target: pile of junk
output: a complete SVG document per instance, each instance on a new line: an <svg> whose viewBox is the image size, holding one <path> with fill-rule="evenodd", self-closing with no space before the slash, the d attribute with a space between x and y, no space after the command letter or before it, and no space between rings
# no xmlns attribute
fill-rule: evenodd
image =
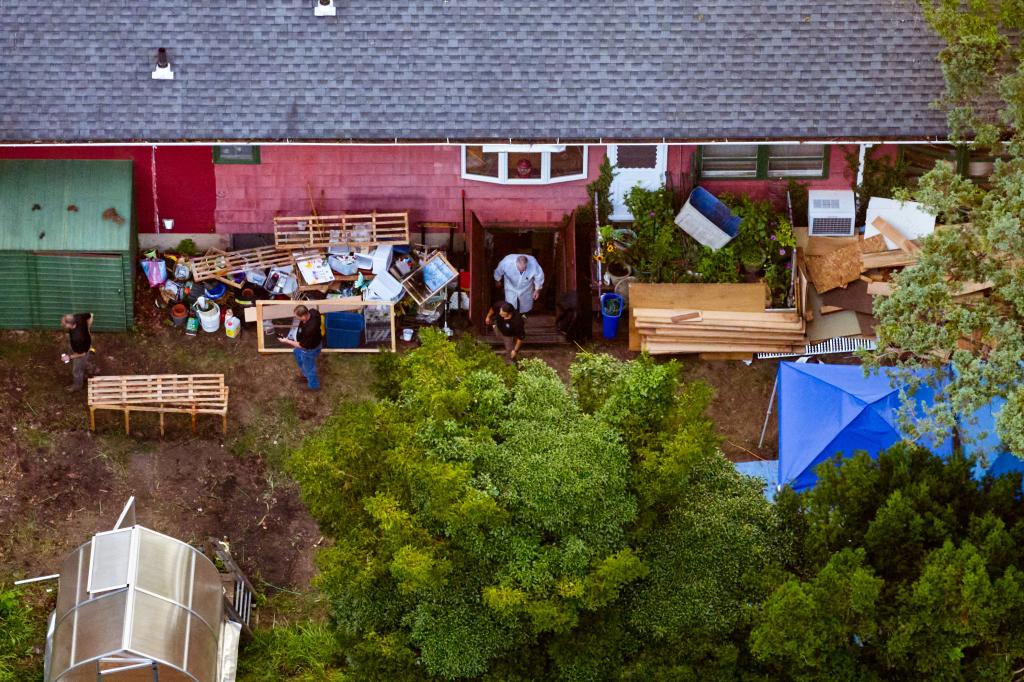
<svg viewBox="0 0 1024 682"><path fill-rule="evenodd" d="M447 258L445 252L409 242L408 214L373 214L366 216L313 216L275 220L275 244L232 250L209 249L203 255L181 245L175 250L163 253L153 250L143 253L140 264L151 288L157 292L156 304L168 314L169 324L193 336L201 330L212 334L222 328L228 337L237 337L243 327L257 324L257 301L294 301L316 306L318 301L359 300L389 304L402 319L403 325L415 326L438 325L450 336L453 327L462 328L470 298L459 285L469 281Z"/></svg>

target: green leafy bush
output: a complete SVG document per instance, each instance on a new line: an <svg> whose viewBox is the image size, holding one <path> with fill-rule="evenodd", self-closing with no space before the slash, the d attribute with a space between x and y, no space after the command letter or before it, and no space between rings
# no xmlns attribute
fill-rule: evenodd
<svg viewBox="0 0 1024 682"><path fill-rule="evenodd" d="M43 614L35 610L26 603L26 594L19 589L0 589L0 680L7 682L25 682L41 679L42 661L40 654L45 638L45 620Z"/></svg>
<svg viewBox="0 0 1024 682"><path fill-rule="evenodd" d="M307 505L333 543L319 553L319 585L332 603L332 621L351 679L483 678L488 679L593 679L643 674L639 653L657 650L659 659L703 672L707 660L736 671L709 653L721 637L745 638L743 576L763 569L776 551L768 538L773 516L758 487L739 476L719 453L713 426L704 413L712 395L704 384L680 384L678 364L643 359L625 363L604 355L584 354L570 369L572 389L541 361L525 361L518 373L480 345L457 345L428 330L416 350L381 361L381 399L345 405L295 453L291 465ZM719 535L712 561L699 559L706 526ZM671 574L679 561L701 582L695 587ZM658 601L684 615L662 625ZM734 567L716 579L716 561Z"/></svg>

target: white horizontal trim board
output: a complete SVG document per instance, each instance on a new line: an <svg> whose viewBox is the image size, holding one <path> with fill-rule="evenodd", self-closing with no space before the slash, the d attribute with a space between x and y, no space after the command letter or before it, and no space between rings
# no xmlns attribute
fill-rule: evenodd
<svg viewBox="0 0 1024 682"><path fill-rule="evenodd" d="M198 146L205 147L222 145L276 147L393 147L480 146L486 143L479 141L448 140L442 141L386 141L268 141L213 140L209 141L174 141L170 142L122 141L72 142L61 143L49 142L44 143L24 142L14 143L0 142L0 148L96 147L101 146L130 147L179 147ZM571 142L561 143L556 139L552 144L576 144L587 147L615 144L622 146L643 146L655 144L665 144L671 146L701 146L767 144L877 145L884 144L953 144L952 140L940 138L926 139L856 140L818 138L801 140L783 139L670 141L666 139L645 141L622 141L614 139L600 139L588 142ZM516 145L510 140L509 144L515 146L534 146L530 144Z"/></svg>

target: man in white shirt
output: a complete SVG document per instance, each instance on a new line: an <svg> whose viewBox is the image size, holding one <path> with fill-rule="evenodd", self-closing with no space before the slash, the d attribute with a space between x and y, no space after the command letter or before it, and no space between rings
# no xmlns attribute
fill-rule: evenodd
<svg viewBox="0 0 1024 682"><path fill-rule="evenodd" d="M504 292L506 301L517 308L519 313L526 313L532 310L533 302L539 298L540 292L544 284L544 273L537 260L533 256L518 254L509 254L501 260L494 272L496 284L501 285L504 279Z"/></svg>

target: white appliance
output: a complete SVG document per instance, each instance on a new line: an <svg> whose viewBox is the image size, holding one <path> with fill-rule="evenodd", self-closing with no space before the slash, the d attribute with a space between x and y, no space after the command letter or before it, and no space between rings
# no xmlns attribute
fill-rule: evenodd
<svg viewBox="0 0 1024 682"><path fill-rule="evenodd" d="M855 232L856 205L854 192L850 190L809 190L808 195L808 232L810 236L852 236Z"/></svg>

